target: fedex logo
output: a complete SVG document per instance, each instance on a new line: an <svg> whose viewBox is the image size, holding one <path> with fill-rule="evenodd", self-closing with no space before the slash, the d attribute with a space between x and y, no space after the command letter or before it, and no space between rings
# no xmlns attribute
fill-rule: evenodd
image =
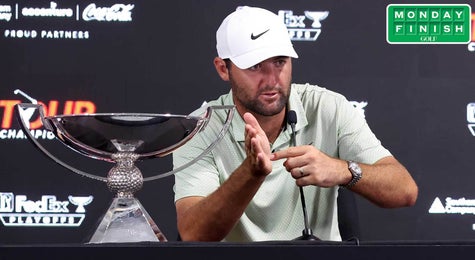
<svg viewBox="0 0 475 260"><path fill-rule="evenodd" d="M14 226L30 226L45 227L49 226L60 227L76 227L80 226L86 215L85 206L89 205L94 199L93 195L87 196L68 196L68 200L61 201L54 195L43 195L40 200L29 200L26 195L16 195L11 192L0 192L0 221L5 227ZM70 205L76 210L70 213Z"/></svg>
<svg viewBox="0 0 475 260"><path fill-rule="evenodd" d="M303 15L294 14L293 10L279 10L278 15L282 20L288 29L289 35L292 41L316 41L321 32L321 28L322 26L321 22L328 17L330 11L304 11ZM310 26L308 27L305 22L310 20Z"/></svg>

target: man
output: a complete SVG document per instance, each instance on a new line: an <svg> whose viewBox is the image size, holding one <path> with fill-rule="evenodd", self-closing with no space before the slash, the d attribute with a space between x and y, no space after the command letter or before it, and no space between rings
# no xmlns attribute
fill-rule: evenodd
<svg viewBox="0 0 475 260"><path fill-rule="evenodd" d="M317 86L297 84L291 84L292 58L297 58L285 26L275 14L261 8L244 7L237 10L224 19L217 32L217 56L214 60L215 67L222 80L230 82L231 91L207 105L235 105L237 115L233 118L229 131L213 150L202 159L175 175L175 196L178 232L184 241L231 241L236 242L278 240L291 240L300 236L304 227L304 212L300 202L299 187L303 187L307 207L309 227L320 240L341 241L338 225L336 201L339 188L346 188L382 207L390 208L412 206L417 199L418 189L410 174L380 143L356 109L341 95ZM217 125L209 124L201 134L196 136L173 154L175 167L182 165L195 157L213 141L211 135ZM296 147L291 146L294 133L288 123L288 113L291 109L296 112L295 135ZM222 122L225 116L217 112L213 119Z"/></svg>

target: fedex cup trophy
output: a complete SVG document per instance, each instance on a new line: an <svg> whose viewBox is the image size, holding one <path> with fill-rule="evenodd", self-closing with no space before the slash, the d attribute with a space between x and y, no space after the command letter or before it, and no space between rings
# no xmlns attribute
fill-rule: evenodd
<svg viewBox="0 0 475 260"><path fill-rule="evenodd" d="M109 189L115 196L109 208L91 238L90 243L136 242L145 241L164 242L168 240L133 194L141 189L144 181L149 181L165 177L183 169L194 163L214 148L228 129L235 110L233 106L208 106L202 115L194 116L187 116L164 114L125 113L106 113L45 116L42 106L36 103L19 103L17 107L20 125L30 141L46 155L62 166L80 175L106 182ZM143 178L141 171L135 165L135 161L160 157L170 154L188 141L208 124L213 112L219 114L223 120L220 124L221 129L217 131L216 138L201 154L187 163L171 171ZM30 132L29 120L37 110L44 127L55 135L56 139L75 151L88 157L109 162L116 163L108 173L106 178L96 174L91 174L75 168L56 157L37 141Z"/></svg>

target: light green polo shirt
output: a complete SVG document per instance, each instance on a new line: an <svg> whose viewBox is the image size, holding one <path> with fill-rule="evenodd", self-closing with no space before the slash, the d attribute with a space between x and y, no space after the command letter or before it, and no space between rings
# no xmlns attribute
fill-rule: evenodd
<svg viewBox="0 0 475 260"><path fill-rule="evenodd" d="M306 84L292 84L288 107L297 113L296 136L296 145L311 144L329 156L358 162L371 164L384 157L391 155L382 145L369 128L363 116L340 94L317 86ZM273 162L273 171L269 174L238 222L223 241L240 242L280 240L291 240L302 235L304 227L304 219L299 190L290 174L283 166L283 160ZM194 164L175 174L175 201L188 196L207 196L218 188L242 162L246 156L244 145L244 121L236 111L228 132L212 151ZM323 240L341 241L338 225L336 200L338 187L324 188L313 186L303 187L309 223L309 227L317 237ZM224 111L215 112L203 131L197 134L183 146L173 153L174 167L179 167L197 156L214 141L225 120L226 115ZM285 149L290 146L292 130L287 126L272 145L271 150ZM207 104L210 105L233 105L232 91Z"/></svg>

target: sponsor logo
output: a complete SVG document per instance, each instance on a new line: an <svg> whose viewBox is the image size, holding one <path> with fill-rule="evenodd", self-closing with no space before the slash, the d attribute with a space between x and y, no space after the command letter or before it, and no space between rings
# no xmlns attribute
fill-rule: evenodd
<svg viewBox="0 0 475 260"><path fill-rule="evenodd" d="M468 104L467 105L466 112L467 126L472 135L475 136L475 103L470 103Z"/></svg>
<svg viewBox="0 0 475 260"><path fill-rule="evenodd" d="M475 215L475 199L468 199L464 198L454 199L448 196L445 200L445 206L442 201L439 197L436 197L430 207L428 211L429 214L452 214L467 215L465 214ZM472 230L475 230L475 224L472 224Z"/></svg>
<svg viewBox="0 0 475 260"><path fill-rule="evenodd" d="M13 14L12 11L12 7L9 5L0 5L0 21L7 21L7 22L11 20Z"/></svg>
<svg viewBox="0 0 475 260"><path fill-rule="evenodd" d="M326 19L329 15L329 11L304 11L304 15L295 15L292 10L279 10L278 15L284 22L287 27L290 37L292 41L316 41L321 33L322 21Z"/></svg>
<svg viewBox="0 0 475 260"><path fill-rule="evenodd" d="M475 214L475 200L462 198L458 199L454 199L448 196L445 200L445 207L441 200L437 197L436 197L428 211L431 214L458 214L462 215L467 214Z"/></svg>
<svg viewBox="0 0 475 260"><path fill-rule="evenodd" d="M264 34L270 30L271 29L268 29L264 31L256 35L255 36L252 32L251 35L251 40L255 40L257 39Z"/></svg>
<svg viewBox="0 0 475 260"><path fill-rule="evenodd" d="M115 4L110 7L98 7L93 3L87 6L82 13L82 17L84 21L90 21L113 22L128 22L132 21L132 10L135 6L132 4Z"/></svg>
<svg viewBox="0 0 475 260"><path fill-rule="evenodd" d="M363 102L354 101L350 101L350 102L358 111L363 117L364 119L365 115L365 109L364 109L368 104L368 102L362 101Z"/></svg>
<svg viewBox="0 0 475 260"><path fill-rule="evenodd" d="M18 25L13 28L9 28L3 29L3 37L11 39L61 39L86 40L91 38L91 32L87 30L70 30L61 25L61 21L66 19L71 20L89 22L132 22L132 12L135 6L134 4L113 4L109 6L99 6L94 3L90 3L82 9L79 4L74 6L66 7L59 6L57 2L51 1L48 6L20 6L19 4L11 5L0 5L0 22L4 21L9 22L26 20L31 18L40 19L56 19L58 24L61 29L41 28L18 28Z"/></svg>
<svg viewBox="0 0 475 260"><path fill-rule="evenodd" d="M468 51L473 52L475 53L475 13L472 13L471 16L471 41L468 45Z"/></svg>
<svg viewBox="0 0 475 260"><path fill-rule="evenodd" d="M391 44L447 44L468 43L470 40L471 26L471 9L470 5L464 4L443 4L439 5L431 4L389 4L386 9L386 24L387 22L386 34L387 42Z"/></svg>
<svg viewBox="0 0 475 260"><path fill-rule="evenodd" d="M21 15L25 17L64 17L68 18L69 17L73 17L75 11L71 8L58 8L58 4L55 2L50 2L50 6L45 8L46 7L25 7L21 8Z"/></svg>
<svg viewBox="0 0 475 260"><path fill-rule="evenodd" d="M47 102L39 101L31 97L22 91L17 89L13 93L21 95L32 103L42 105L46 116L52 116L60 114L68 115L69 114L96 113L96 106L92 101L82 100L69 100L62 102L55 100L51 100ZM0 119L0 139L26 139L28 138L22 129L16 129L12 127L14 118L16 114L15 105L23 102L19 100L0 100L0 113L3 108L3 115ZM44 139L51 140L55 138L53 133L41 128L43 127L40 116L34 108L22 114L30 118L26 118L30 123L30 131L35 138L40 139Z"/></svg>
<svg viewBox="0 0 475 260"><path fill-rule="evenodd" d="M34 201L28 199L26 195L16 195L11 192L0 192L0 220L4 226L29 226L44 227L48 226L63 227L77 227L81 225L86 215L85 206L89 205L93 200L93 196L74 196L70 195L66 201L58 200L56 196L52 195L44 195L38 200Z"/></svg>

